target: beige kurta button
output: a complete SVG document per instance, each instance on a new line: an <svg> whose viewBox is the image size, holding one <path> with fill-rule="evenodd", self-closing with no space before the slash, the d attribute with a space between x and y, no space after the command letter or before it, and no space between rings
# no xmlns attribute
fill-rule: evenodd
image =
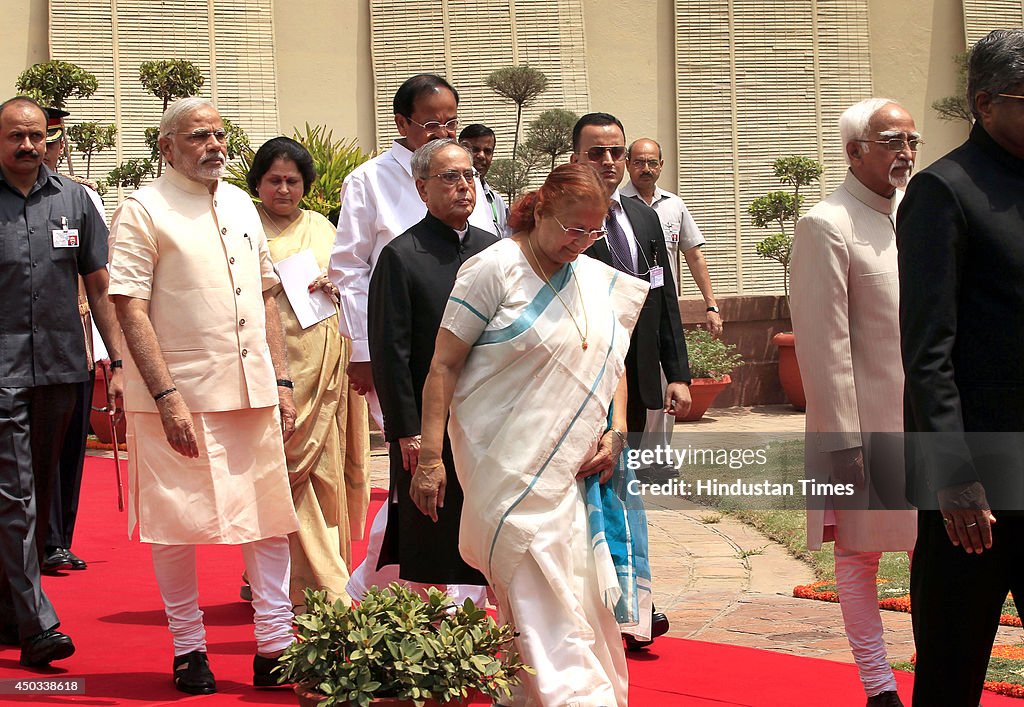
<svg viewBox="0 0 1024 707"><path fill-rule="evenodd" d="M246 357L247 355L247 349L242 349L241 352L242 357Z"/></svg>
<svg viewBox="0 0 1024 707"><path fill-rule="evenodd" d="M240 318L239 324L240 326L244 326L246 322L246 321L243 317L241 320Z"/></svg>
<svg viewBox="0 0 1024 707"><path fill-rule="evenodd" d="M234 257L230 257L229 259L229 263L232 264L236 263L235 262L235 258Z"/></svg>
<svg viewBox="0 0 1024 707"><path fill-rule="evenodd" d="M224 235L226 235L227 231L226 227L221 229L221 234Z"/></svg>
<svg viewBox="0 0 1024 707"><path fill-rule="evenodd" d="M235 292L237 296L241 294L241 288L236 288Z"/></svg>

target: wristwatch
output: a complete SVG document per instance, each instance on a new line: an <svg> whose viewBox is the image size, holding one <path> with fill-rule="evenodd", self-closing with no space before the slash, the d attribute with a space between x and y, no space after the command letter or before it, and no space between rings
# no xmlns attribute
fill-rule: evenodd
<svg viewBox="0 0 1024 707"><path fill-rule="evenodd" d="M720 313L720 310L718 306L710 306L705 310L708 312Z"/></svg>

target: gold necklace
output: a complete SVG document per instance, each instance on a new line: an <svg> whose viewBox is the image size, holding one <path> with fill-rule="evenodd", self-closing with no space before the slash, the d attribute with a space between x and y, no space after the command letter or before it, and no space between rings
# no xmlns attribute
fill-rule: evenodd
<svg viewBox="0 0 1024 707"><path fill-rule="evenodd" d="M261 204L259 206L260 210L265 217L264 222L269 224L273 228L275 236L279 236L283 231L283 229L279 227L273 215ZM286 227L290 226L292 222L289 222Z"/></svg>
<svg viewBox="0 0 1024 707"><path fill-rule="evenodd" d="M576 287L584 318L584 329L581 330L575 316L566 303L561 297L557 289L554 288L541 265L532 244L532 238L527 234L527 241L535 262L545 282L555 295L571 319L576 329L581 340L581 345L583 350L587 350L588 346L589 324L587 313L582 297L582 293L575 274L575 269L569 264L567 264Z"/></svg>

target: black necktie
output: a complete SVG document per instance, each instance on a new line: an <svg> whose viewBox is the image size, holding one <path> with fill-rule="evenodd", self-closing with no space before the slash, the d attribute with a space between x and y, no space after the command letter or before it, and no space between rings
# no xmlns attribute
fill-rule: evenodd
<svg viewBox="0 0 1024 707"><path fill-rule="evenodd" d="M618 205L613 201L606 218L605 225L608 232L608 244L612 259L612 266L621 271L632 274L637 274L626 235L615 217L615 211Z"/></svg>

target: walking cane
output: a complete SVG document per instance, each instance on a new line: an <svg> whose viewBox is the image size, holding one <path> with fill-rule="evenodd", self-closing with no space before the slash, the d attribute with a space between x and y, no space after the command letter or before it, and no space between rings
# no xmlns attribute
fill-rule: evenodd
<svg viewBox="0 0 1024 707"><path fill-rule="evenodd" d="M108 402L107 406L103 409L107 412L107 417L110 429L113 446L113 455L117 485L117 496L118 510L124 512L123 486L120 472L119 457L119 450L115 420L115 409L109 404L109 383L105 367L98 366L101 370L104 386L104 393Z"/></svg>

